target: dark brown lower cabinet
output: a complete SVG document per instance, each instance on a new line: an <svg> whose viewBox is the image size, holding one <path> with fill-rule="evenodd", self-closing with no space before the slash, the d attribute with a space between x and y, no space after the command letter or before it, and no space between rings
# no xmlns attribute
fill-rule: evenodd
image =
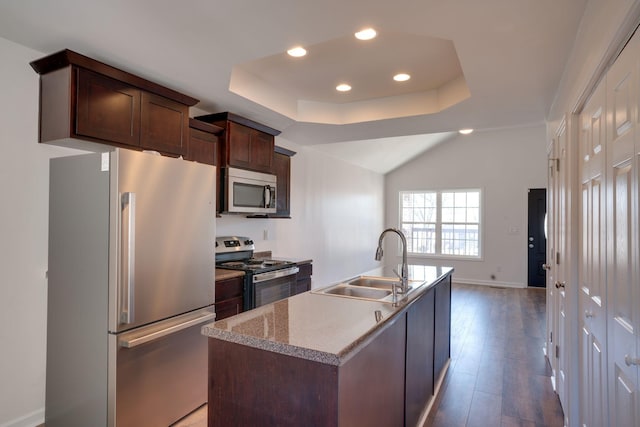
<svg viewBox="0 0 640 427"><path fill-rule="evenodd" d="M312 263L305 263L303 264L298 264L299 270L297 275L297 279L293 295L308 291L311 289Z"/></svg>
<svg viewBox="0 0 640 427"><path fill-rule="evenodd" d="M449 274L394 317L386 321L355 354L340 366L332 365L255 348L219 339L209 338L209 373L208 426L283 426L364 427L415 426L433 395L436 381L440 377L449 357L449 347L451 278Z"/></svg>
<svg viewBox="0 0 640 427"><path fill-rule="evenodd" d="M350 426L403 426L404 414L404 358L405 324L403 316L379 332L378 336L341 367L280 354L219 340L209 339L209 373L208 427L246 426L277 427L321 426L325 427Z"/></svg>
<svg viewBox="0 0 640 427"><path fill-rule="evenodd" d="M238 314L243 310L243 296L244 277L242 276L215 281L215 303L216 321Z"/></svg>

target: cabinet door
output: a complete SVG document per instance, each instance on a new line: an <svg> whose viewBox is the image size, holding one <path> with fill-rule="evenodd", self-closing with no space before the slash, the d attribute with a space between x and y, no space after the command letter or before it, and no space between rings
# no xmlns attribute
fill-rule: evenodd
<svg viewBox="0 0 640 427"><path fill-rule="evenodd" d="M188 126L188 107L182 104L154 94L143 92L141 102L141 111L140 144L143 148L171 154L186 155L186 138Z"/></svg>
<svg viewBox="0 0 640 427"><path fill-rule="evenodd" d="M228 121L226 125L227 158L229 166L253 170L265 173L273 173L274 137L268 134L234 122Z"/></svg>
<svg viewBox="0 0 640 427"><path fill-rule="evenodd" d="M198 129L190 128L189 144L186 159L202 163L213 165L218 165L218 160L217 150L218 146L218 139L216 135Z"/></svg>
<svg viewBox="0 0 640 427"><path fill-rule="evenodd" d="M257 130L251 130L251 166L254 170L266 173L273 173L274 143L274 138L273 136Z"/></svg>
<svg viewBox="0 0 640 427"><path fill-rule="evenodd" d="M277 188L276 197L277 195L276 205L277 211L274 217L281 217L286 218L290 217L290 167L291 159L289 156L279 153L273 153L273 166L274 172L277 178Z"/></svg>
<svg viewBox="0 0 640 427"><path fill-rule="evenodd" d="M95 139L135 146L140 145L140 110L141 94L139 90L110 78L82 69L77 69L77 96L75 130L76 135L88 137Z"/></svg>
<svg viewBox="0 0 640 427"><path fill-rule="evenodd" d="M216 321L224 319L233 316L242 312L243 302L243 297L238 297L230 299L217 303L215 303Z"/></svg>
<svg viewBox="0 0 640 427"><path fill-rule="evenodd" d="M227 136L227 152L229 165L235 167L251 169L251 129L245 126L232 122L227 122L227 126L226 130Z"/></svg>
<svg viewBox="0 0 640 427"><path fill-rule="evenodd" d="M434 372L433 368L434 356L434 309L435 291L431 290L423 296L411 307L407 313L406 373L405 396L405 425L410 426L417 425L420 415L434 392Z"/></svg>
<svg viewBox="0 0 640 427"><path fill-rule="evenodd" d="M218 280L215 283L215 303L220 302L229 299L237 297L242 296L243 293L244 277L235 277L230 279Z"/></svg>

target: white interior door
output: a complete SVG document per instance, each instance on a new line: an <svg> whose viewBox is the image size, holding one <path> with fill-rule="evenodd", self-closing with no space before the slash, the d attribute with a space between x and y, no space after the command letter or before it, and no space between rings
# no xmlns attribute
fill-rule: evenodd
<svg viewBox="0 0 640 427"><path fill-rule="evenodd" d="M556 262L557 235L556 228L558 212L557 211L557 188L558 184L557 175L557 140L553 139L548 151L548 172L547 199L547 264L546 262L547 274L546 299L547 327L546 347L547 355L552 371L552 380L556 391L557 363L556 352L555 347L558 336L557 319L558 308L556 298L556 287L555 289L557 267Z"/></svg>
<svg viewBox="0 0 640 427"><path fill-rule="evenodd" d="M640 306L640 296L638 290L638 156L636 144L638 123L638 63L640 56L640 36L635 35L607 73L607 104L609 113L607 127L607 150L608 196L607 203L609 207L608 224L608 242L607 277L609 285L607 299L608 306L609 390L610 425L638 425L639 408L638 385L638 337Z"/></svg>
<svg viewBox="0 0 640 427"><path fill-rule="evenodd" d="M581 192L579 259L578 322L580 330L579 342L580 426L601 426L606 424L607 417L606 390L606 248L605 159L605 116L606 86L604 80L594 92L585 106L580 117L580 133L579 148Z"/></svg>
<svg viewBox="0 0 640 427"><path fill-rule="evenodd" d="M569 185L567 177L568 165L568 138L566 124L562 124L557 136L558 149L557 174L557 199L556 248L556 261L555 304L557 308L557 339L556 346L557 368L558 373L556 377L558 395L565 413L565 420L569 412L568 391L569 372L568 357L569 347L566 343L570 336L566 333L569 325L569 313L567 301L567 290L568 244L569 235L568 224L568 213Z"/></svg>

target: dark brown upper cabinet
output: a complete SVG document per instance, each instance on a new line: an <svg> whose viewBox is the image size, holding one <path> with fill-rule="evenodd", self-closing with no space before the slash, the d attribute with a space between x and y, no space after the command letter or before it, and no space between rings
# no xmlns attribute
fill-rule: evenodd
<svg viewBox="0 0 640 427"><path fill-rule="evenodd" d="M297 153L277 146L275 148L273 163L273 169L277 179L276 204L277 212L268 216L272 218L291 218L290 213L290 190L291 180L290 175L291 161L291 157Z"/></svg>
<svg viewBox="0 0 640 427"><path fill-rule="evenodd" d="M32 62L33 69L40 74L40 120L39 141L45 143L57 143L85 148L82 144L73 144L74 139L132 148L154 150L171 155L188 155L189 126L188 107L197 104L197 100L129 73L69 50L65 50Z"/></svg>
<svg viewBox="0 0 640 427"><path fill-rule="evenodd" d="M275 136L281 133L277 130L229 112L224 112L195 117L198 119L222 127L224 131L221 137L220 167L234 167L272 174L274 173L273 164L274 158Z"/></svg>
<svg viewBox="0 0 640 427"><path fill-rule="evenodd" d="M198 120L190 118L189 121L189 130L190 134L187 152L185 159L215 166L219 166L219 140L218 136L222 133L223 129L217 126ZM216 168L216 193L219 197L216 197L216 213L219 213L220 199L220 186L221 178L220 167Z"/></svg>
<svg viewBox="0 0 640 427"><path fill-rule="evenodd" d="M224 131L220 127L195 119L189 119L189 129L190 133L188 149L185 159L207 164L215 166L219 166L219 135Z"/></svg>

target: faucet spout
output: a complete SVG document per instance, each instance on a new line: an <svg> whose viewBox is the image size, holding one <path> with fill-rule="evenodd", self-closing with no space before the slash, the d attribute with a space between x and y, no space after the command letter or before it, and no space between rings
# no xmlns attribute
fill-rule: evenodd
<svg viewBox="0 0 640 427"><path fill-rule="evenodd" d="M386 233L391 232L396 233L400 237L402 245L402 262L400 278L401 284L401 293L408 293L408 275L407 252L407 245L406 238L400 229L392 228L388 228L383 231L380 235L378 245L375 256L375 260L380 261L383 255L382 245L383 239Z"/></svg>

